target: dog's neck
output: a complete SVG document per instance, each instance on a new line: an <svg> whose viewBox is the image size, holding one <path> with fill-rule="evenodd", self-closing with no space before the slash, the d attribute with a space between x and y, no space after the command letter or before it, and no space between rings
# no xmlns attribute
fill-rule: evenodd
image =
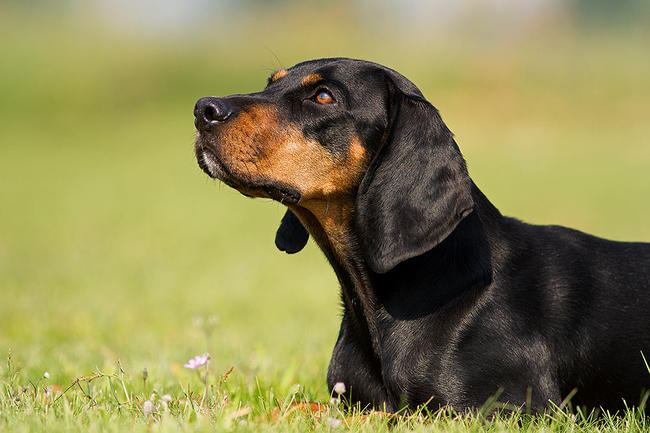
<svg viewBox="0 0 650 433"><path fill-rule="evenodd" d="M358 329L367 336L367 341L371 341L375 353L379 353L380 347L380 341L376 325L378 304L371 282L368 268L362 254L358 238L353 227L354 211L354 197L348 196L340 199L327 201L321 200L290 207L322 250L333 268L339 280L341 286L343 303L352 320L356 323Z"/></svg>
<svg viewBox="0 0 650 433"><path fill-rule="evenodd" d="M492 269L488 234L496 229L501 216L499 212L485 197L477 187L473 184L474 211L463 220L447 239L426 253L403 262L385 274L374 273L368 266L361 250L360 240L354 227L354 199L309 202L300 206L291 206L291 210L295 213L323 251L336 273L342 287L342 296L345 307L361 332L366 334L376 355L380 354L381 342L377 324L379 318L391 320L411 319L434 312L472 287L485 286L492 280ZM411 286L404 287L407 280Z"/></svg>

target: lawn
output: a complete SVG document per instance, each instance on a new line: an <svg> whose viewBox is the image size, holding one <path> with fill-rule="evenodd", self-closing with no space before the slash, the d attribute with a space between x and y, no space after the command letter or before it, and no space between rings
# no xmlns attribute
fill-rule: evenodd
<svg viewBox="0 0 650 433"><path fill-rule="evenodd" d="M421 45L414 39L397 38L378 48L371 33L362 37L346 26L349 37L336 37L320 48L314 48L316 37L300 26L269 37L274 17L256 25L256 33L235 45L217 45L212 57L186 39L160 41L101 32L82 19L51 24L46 13L27 20L20 10L1 16L0 149L0 356L7 361L0 364L0 431L305 431L323 429L468 432L525 430L532 432L572 431L641 432L650 428L642 412L594 419L585 414L553 410L546 417L506 416L487 422L479 415L462 416L443 411L387 420L378 415L364 418L353 408L331 405L324 377L338 330L340 310L337 279L313 241L302 253L288 257L275 249L273 239L284 208L269 200L251 200L207 178L194 163L192 106L200 96L250 92L261 88L280 57L283 67L307 58L340 55L372 59L395 68L413 80L440 111L457 138L476 183L502 212L536 223L559 223L613 239L650 241L650 68L646 34L562 32L530 36L521 43L487 48L479 42ZM325 402L322 414L306 414L288 409L291 402ZM210 364L195 371L182 367L191 356L210 353ZM203 42L211 40L210 32L194 37ZM420 56L399 49L408 43ZM263 47L274 44L274 55Z"/></svg>

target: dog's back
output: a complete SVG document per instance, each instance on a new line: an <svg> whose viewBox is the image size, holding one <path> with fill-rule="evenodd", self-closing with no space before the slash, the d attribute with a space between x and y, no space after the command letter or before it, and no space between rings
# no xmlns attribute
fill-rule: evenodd
<svg viewBox="0 0 650 433"><path fill-rule="evenodd" d="M508 287L504 301L511 304L510 311L531 326L548 343L558 380L560 396L564 398L577 389L573 403L591 406L621 407L623 398L630 404L639 403L643 390L650 390L650 373L643 357L650 357L650 244L610 241L560 226L533 226L509 219L509 235L505 236L511 253L495 274L495 287Z"/></svg>

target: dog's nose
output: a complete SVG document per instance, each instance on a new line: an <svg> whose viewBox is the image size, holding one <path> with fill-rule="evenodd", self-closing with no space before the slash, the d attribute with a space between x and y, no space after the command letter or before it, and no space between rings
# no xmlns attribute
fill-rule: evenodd
<svg viewBox="0 0 650 433"><path fill-rule="evenodd" d="M224 99L212 97L205 97L198 100L194 107L195 123L197 130L202 131L208 130L215 125L228 119L232 113L232 110Z"/></svg>

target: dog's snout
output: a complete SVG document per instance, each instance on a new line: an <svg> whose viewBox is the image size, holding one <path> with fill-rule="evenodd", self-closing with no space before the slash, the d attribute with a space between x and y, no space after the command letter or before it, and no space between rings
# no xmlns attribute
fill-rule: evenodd
<svg viewBox="0 0 650 433"><path fill-rule="evenodd" d="M212 97L205 97L198 100L194 108L195 122L196 128L200 131L206 131L218 123L226 121L232 115L232 109L224 99Z"/></svg>

